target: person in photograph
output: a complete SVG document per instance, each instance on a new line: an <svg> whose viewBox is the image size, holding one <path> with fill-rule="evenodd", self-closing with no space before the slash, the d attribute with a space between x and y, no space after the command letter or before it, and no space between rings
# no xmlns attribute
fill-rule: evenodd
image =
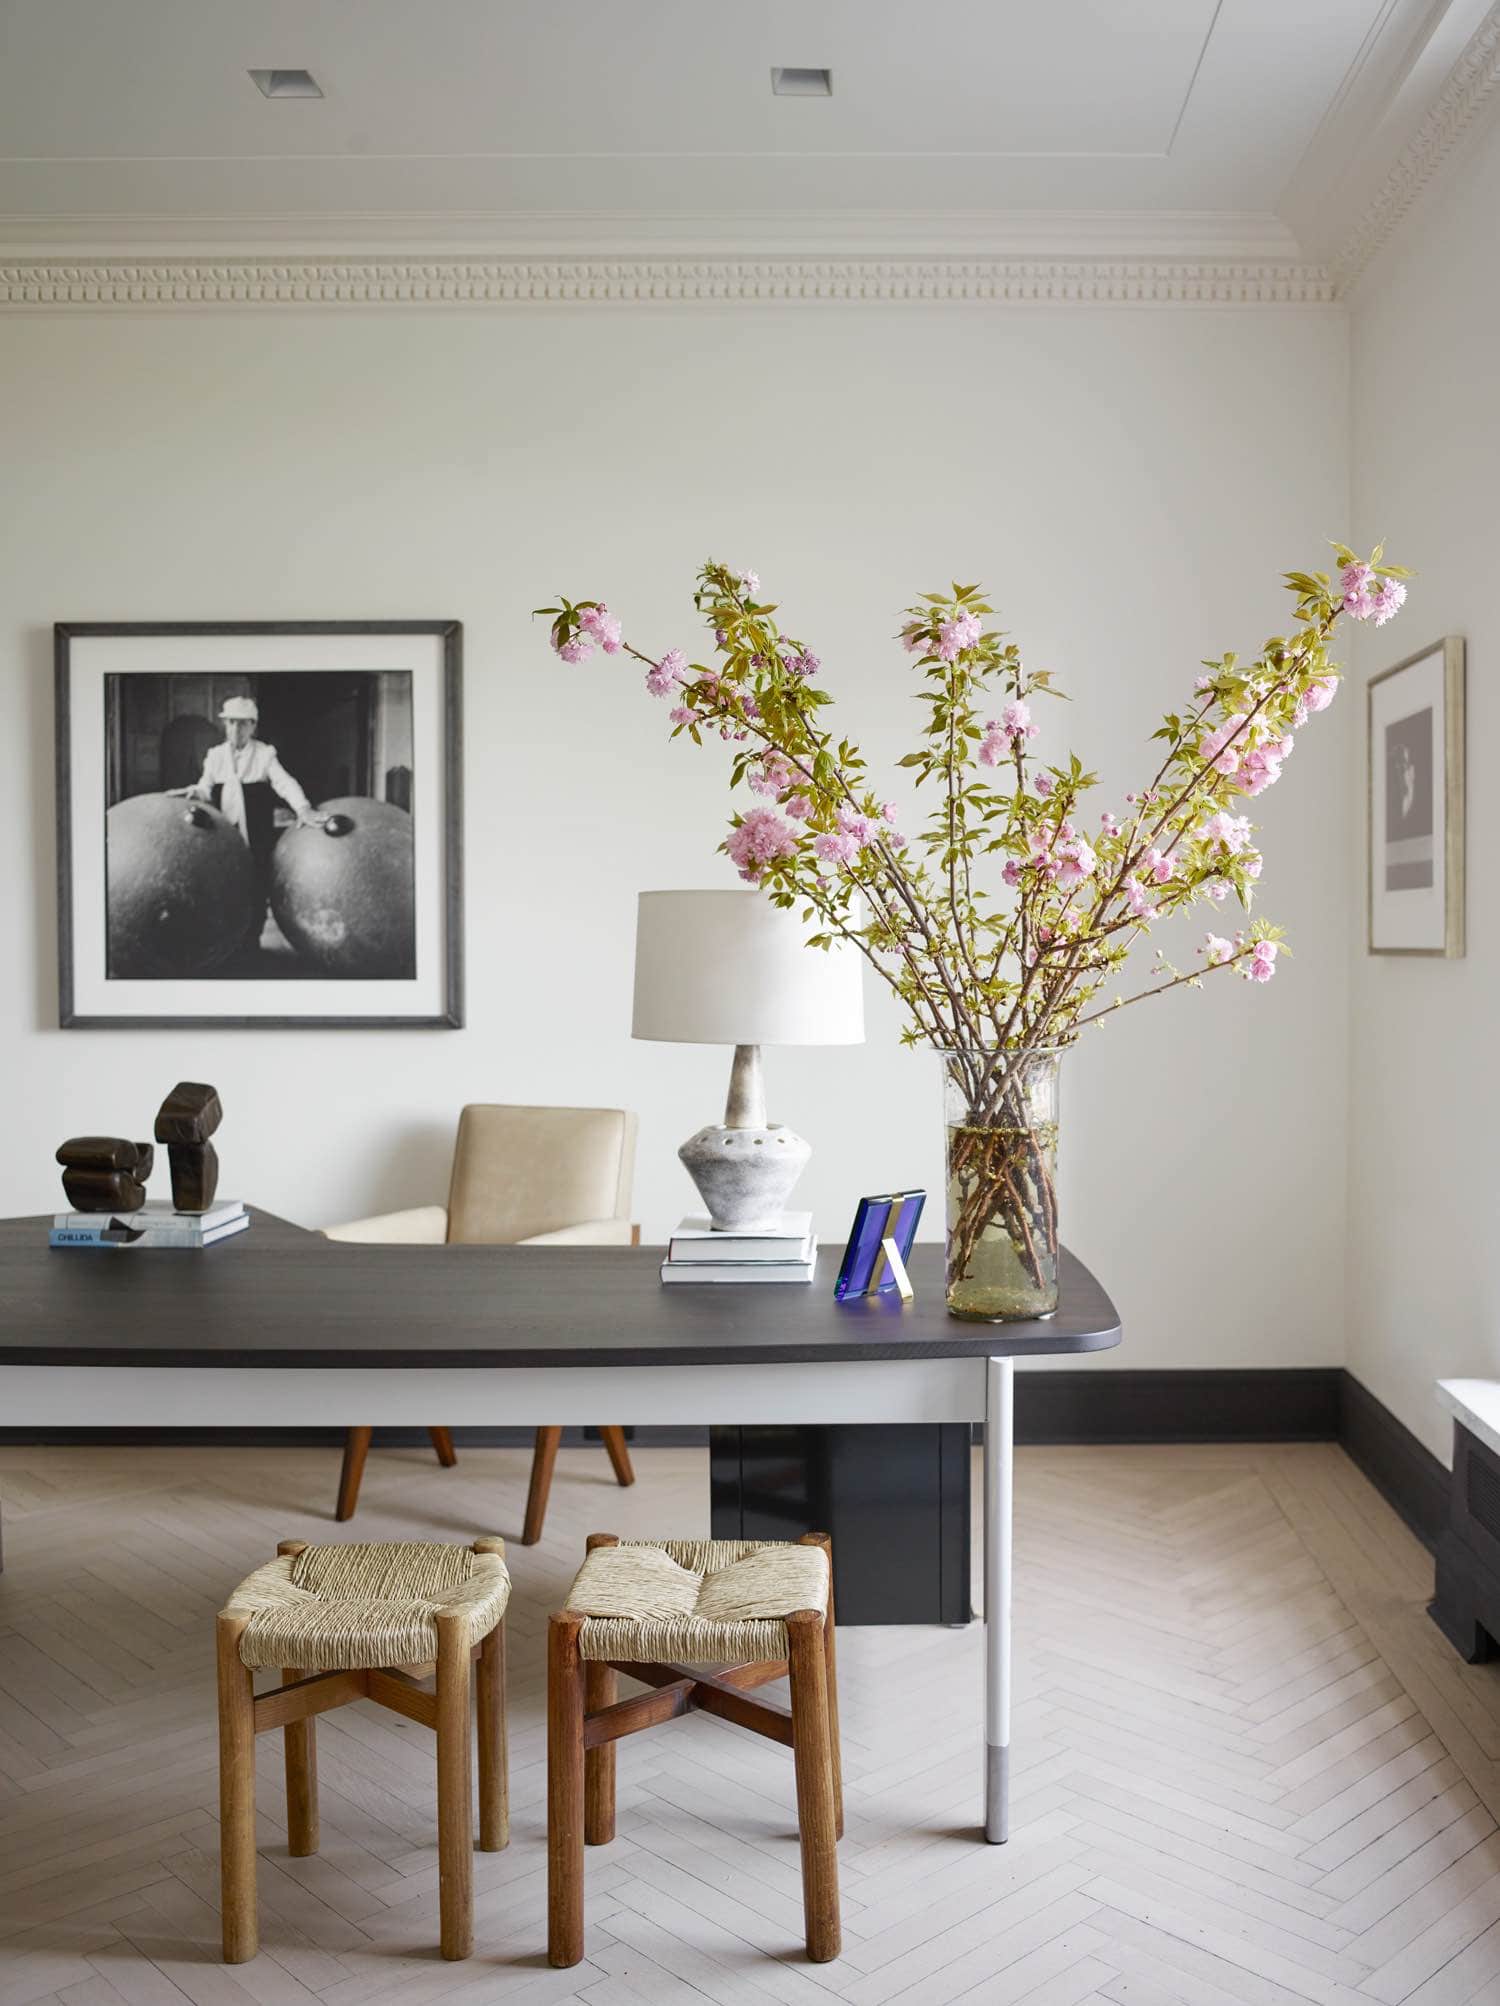
<svg viewBox="0 0 1500 2006"><path fill-rule="evenodd" d="M268 908L271 858L276 839L273 795L288 804L300 825L317 826L319 820L302 786L282 764L275 747L258 739L258 706L252 698L241 696L226 699L219 713L225 739L208 750L199 779L188 786L169 790L172 794L210 802L237 830L250 849L254 871L252 916L245 940L252 946L260 939Z"/></svg>

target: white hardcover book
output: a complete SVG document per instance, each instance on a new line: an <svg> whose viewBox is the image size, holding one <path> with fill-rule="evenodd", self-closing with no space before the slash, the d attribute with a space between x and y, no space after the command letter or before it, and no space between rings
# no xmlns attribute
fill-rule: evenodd
<svg viewBox="0 0 1500 2006"><path fill-rule="evenodd" d="M244 1201L219 1199L202 1213L178 1212L168 1200L148 1200L134 1212L58 1212L53 1219L53 1228L101 1234L111 1227L122 1223L137 1230L168 1228L184 1231L205 1232L232 1219L245 1216Z"/></svg>
<svg viewBox="0 0 1500 2006"><path fill-rule="evenodd" d="M817 1249L815 1240L810 1255L806 1260L721 1263L663 1260L660 1270L661 1280L669 1284L726 1283L760 1284L765 1283L809 1283L814 1279Z"/></svg>
<svg viewBox="0 0 1500 2006"><path fill-rule="evenodd" d="M706 1215L691 1216L682 1220L670 1239L668 1257L673 1263L774 1262L808 1259L813 1246L812 1219L810 1211L784 1212L775 1230L742 1233L715 1231Z"/></svg>
<svg viewBox="0 0 1500 2006"><path fill-rule="evenodd" d="M150 1225L144 1228L132 1227L127 1223L140 1215L120 1215L115 1222L136 1235L132 1239L117 1232L114 1236L101 1231L54 1226L49 1233L49 1244L55 1247L136 1247L183 1250L202 1249L247 1230L250 1223L248 1214L242 1213L220 1221L201 1232L189 1227L179 1228L169 1224ZM107 1219L116 1215L100 1215Z"/></svg>

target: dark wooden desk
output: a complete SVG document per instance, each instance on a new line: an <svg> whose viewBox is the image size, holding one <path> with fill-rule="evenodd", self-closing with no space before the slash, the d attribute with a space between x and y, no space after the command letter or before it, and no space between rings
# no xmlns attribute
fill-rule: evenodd
<svg viewBox="0 0 1500 2006"><path fill-rule="evenodd" d="M1119 1343L1119 1317L1083 1264L1065 1254L1059 1313L1046 1321L987 1326L958 1322L943 1310L941 1249L922 1245L911 1262L915 1303L886 1298L838 1306L829 1287L662 1287L651 1249L380 1246L336 1243L257 1211L250 1232L204 1252L49 1250L44 1217L0 1222L0 1413L9 1426L342 1426L352 1411L376 1427L451 1414L476 1424L583 1425L604 1412L623 1424L985 1422L986 1834L1005 1839L1009 1732L1011 1503L1014 1358L1101 1350Z"/></svg>

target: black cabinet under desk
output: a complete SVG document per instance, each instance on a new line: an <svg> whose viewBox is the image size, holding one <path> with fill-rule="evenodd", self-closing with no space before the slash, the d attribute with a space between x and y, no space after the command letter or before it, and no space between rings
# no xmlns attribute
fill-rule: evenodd
<svg viewBox="0 0 1500 2006"><path fill-rule="evenodd" d="M967 1424L714 1427L710 1430L712 1535L716 1539L788 1539L813 1530L828 1532L833 1543L836 1610L839 1624L966 1624L970 1619L970 1430Z"/></svg>

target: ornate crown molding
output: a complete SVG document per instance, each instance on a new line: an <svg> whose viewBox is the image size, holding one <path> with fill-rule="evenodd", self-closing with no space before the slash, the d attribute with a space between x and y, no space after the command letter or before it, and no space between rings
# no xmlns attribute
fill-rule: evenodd
<svg viewBox="0 0 1500 2006"><path fill-rule="evenodd" d="M35 259L0 264L0 307L18 309L445 307L497 307L533 304L950 303L1165 306L1328 305L1335 297L1332 278L1324 267L1288 260L1158 260L759 258L582 258L564 261L505 257L374 260L161 259L150 263Z"/></svg>
<svg viewBox="0 0 1500 2006"><path fill-rule="evenodd" d="M1346 295L1388 242L1472 126L1500 85L1500 5L1493 6L1469 41L1441 91L1332 260L1330 270L1336 295Z"/></svg>

